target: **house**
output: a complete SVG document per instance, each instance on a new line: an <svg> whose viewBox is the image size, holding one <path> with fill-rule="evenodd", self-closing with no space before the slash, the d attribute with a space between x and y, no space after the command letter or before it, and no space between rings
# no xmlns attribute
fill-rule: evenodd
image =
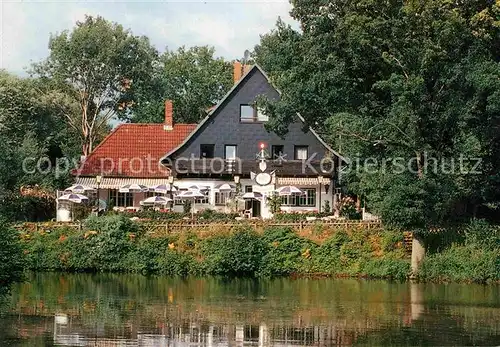
<svg viewBox="0 0 500 347"><path fill-rule="evenodd" d="M181 188L196 185L208 187L204 198L198 199L195 205L198 210L209 208L226 211L233 197L231 192L220 192L215 188L222 183L231 183L240 187L242 192L258 192L267 197L279 186L294 185L307 193L302 196L283 197L282 211L321 211L328 200L330 207L335 205L335 184L339 167L345 160L337 153L311 128L307 128L302 117L298 114L283 138L265 129L265 124L268 118L253 105L258 95L265 95L270 98L279 98L279 93L273 86L264 71L257 64L247 68L236 62L234 68L234 86L218 104L210 109L208 115L198 124L173 124L174 104L166 102L164 124L123 124L117 127L90 155L76 173L76 183L96 187L96 176L102 176L99 197L110 202L114 206L137 206L147 193L133 194L117 192L124 184L137 183L150 186L170 181ZM266 199L247 201L245 208L251 210L252 216L271 217ZM174 210L182 210L182 201L175 200Z"/></svg>

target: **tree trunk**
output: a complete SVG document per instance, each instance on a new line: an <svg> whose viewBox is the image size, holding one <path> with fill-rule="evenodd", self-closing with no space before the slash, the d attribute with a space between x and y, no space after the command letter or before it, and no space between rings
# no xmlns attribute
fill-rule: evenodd
<svg viewBox="0 0 500 347"><path fill-rule="evenodd" d="M424 157L422 153L420 152L416 152L417 174L419 179L422 179L424 176Z"/></svg>
<svg viewBox="0 0 500 347"><path fill-rule="evenodd" d="M82 144L82 155L86 157L88 157L90 154L92 150L92 146L90 137L87 135L83 137Z"/></svg>

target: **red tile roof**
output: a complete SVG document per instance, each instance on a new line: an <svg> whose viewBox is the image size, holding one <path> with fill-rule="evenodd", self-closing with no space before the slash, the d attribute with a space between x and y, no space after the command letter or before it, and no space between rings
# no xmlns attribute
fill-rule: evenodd
<svg viewBox="0 0 500 347"><path fill-rule="evenodd" d="M121 124L110 133L94 150L82 164L79 169L72 173L77 176L90 176L101 175L119 177L168 177L168 170L159 164L159 160L166 154L181 144L188 135L196 128L197 124L175 124L173 130L164 130L163 124Z"/></svg>

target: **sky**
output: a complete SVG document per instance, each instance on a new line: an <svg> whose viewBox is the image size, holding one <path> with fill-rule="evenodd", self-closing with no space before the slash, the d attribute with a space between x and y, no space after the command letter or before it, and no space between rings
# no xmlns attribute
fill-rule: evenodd
<svg viewBox="0 0 500 347"><path fill-rule="evenodd" d="M160 52L166 48L175 49L181 46L210 45L215 47L217 56L222 56L229 60L243 57L245 49L251 50L259 41L260 35L269 32L274 26L279 16L286 22L296 26L295 22L288 16L291 6L287 0L270 0L266 1L248 0L217 1L211 0L172 1L158 0L141 2L136 0L118 1L66 1L62 0L42 1L24 1L0 0L0 67L16 74L25 75L30 64L44 59L48 56L48 42L50 35L73 28L76 21L83 19L85 15L100 15L109 20L120 23L126 28L131 29L134 34L147 36Z"/></svg>

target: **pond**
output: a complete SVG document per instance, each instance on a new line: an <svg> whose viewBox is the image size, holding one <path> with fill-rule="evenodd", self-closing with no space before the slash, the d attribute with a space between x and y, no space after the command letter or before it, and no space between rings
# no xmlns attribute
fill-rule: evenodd
<svg viewBox="0 0 500 347"><path fill-rule="evenodd" d="M144 277L139 275L93 274L45 274L31 274L28 282L16 285L9 296L1 303L0 330L0 346L258 346L320 346L343 345L423 346L440 345L494 345L500 343L500 286L393 283L385 281L330 279L279 279L253 280L249 279Z"/></svg>

